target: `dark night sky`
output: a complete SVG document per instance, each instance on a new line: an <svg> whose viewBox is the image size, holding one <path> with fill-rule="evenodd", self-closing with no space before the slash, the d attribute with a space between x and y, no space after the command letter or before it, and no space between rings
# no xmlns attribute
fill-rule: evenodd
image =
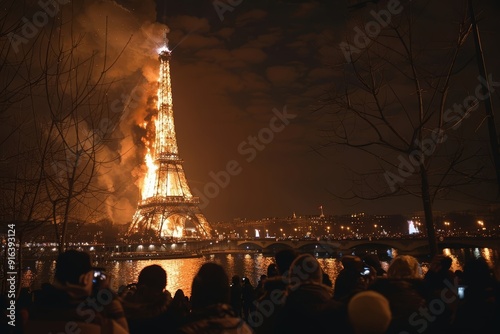
<svg viewBox="0 0 500 334"><path fill-rule="evenodd" d="M171 30L169 37L174 48L172 70L176 126L181 155L186 161L184 166L192 189L203 190L206 183L212 181L210 173L224 170L228 161L236 160L242 168L241 173L232 177L227 187L221 189L204 210L209 219L229 219L237 217L257 218L271 216L288 216L293 213L316 214L321 204L329 214L352 211L331 197L327 190L335 190L339 164L333 156L321 156L312 150L320 143L320 117L313 113L314 104L329 87L334 73L328 68L334 61L334 51L332 45L334 30L345 22L346 4L333 6L310 2L247 1L224 13L221 21L211 1L200 2L186 1L181 6L171 1L158 10L158 16L168 24ZM250 148L248 136L256 136L262 128L268 128L274 109L283 110L285 105L289 113L297 115L283 131L276 133L271 141L249 162L252 153L241 154L237 147Z"/></svg>
<svg viewBox="0 0 500 334"><path fill-rule="evenodd" d="M257 218L271 216L288 216L293 213L317 213L319 205L323 204L327 213L337 212L343 208L326 193L327 185L334 186L330 175L335 160L323 158L310 149L318 143L317 123L318 117L312 113L312 105L327 87L332 74L325 66L331 59L331 46L327 44L333 27L341 18L331 6L323 7L311 3L297 4L281 2L243 2L231 12L224 12L224 21L220 21L211 1L205 6L192 6L188 0L180 9L176 3L158 11L165 13L171 32L169 36L173 47L172 75L176 124L180 152L185 161L185 170L192 189L203 191L205 184L211 181L210 172L223 172L229 160L236 160L242 168L241 173L232 177L227 187L221 189L204 210L209 219L229 219L237 217ZM251 153L240 154L251 150L248 136L257 136L261 129L269 127L273 108L282 111L285 105L289 113L298 115L261 150L249 163Z"/></svg>
<svg viewBox="0 0 500 334"><path fill-rule="evenodd" d="M104 17L108 15L111 53L116 53L132 33L132 43L128 46L111 74L119 80L112 94L129 94L135 86L147 93L140 100L141 104L119 126L117 138L123 138L119 144L110 144L108 153L121 152L123 156L99 182L117 190L113 199L116 208L113 214L117 223L130 221L139 199L139 190L135 184L141 163L141 146L137 140L138 132L135 126L146 117L146 95L150 94L147 81L153 82L159 66L155 48L160 46L165 23L169 28L169 46L173 49L171 67L175 124L179 151L190 187L195 193L202 192L207 183L212 181L211 174L225 170L228 161L236 160L242 171L232 177L203 210L209 221L228 220L234 218L257 218L298 214L318 214L322 204L325 214L342 214L354 212L407 214L421 210L420 198L407 196L373 201L357 200L345 201L334 196L344 194L357 182L353 171L367 171L377 166L375 162L359 152L336 146L318 150L327 138L325 130L330 125L325 109L317 110L320 102L336 83L342 82L345 74L340 64L345 62L338 43L355 35L353 28L373 20L368 12L386 8L388 1L371 2L353 11L347 7L364 1L285 1L253 0L235 1L234 10L224 12L221 20L211 0L154 1L150 0L120 0L105 2L83 0L78 20L81 29L93 36L96 44L102 38ZM455 25L460 6L457 1L431 2L417 1L423 10L414 14L422 21L421 37L430 47L449 38L443 27ZM498 24L499 4L491 0L478 4L486 61L494 79L500 76L498 44ZM249 138L268 128L274 116L273 109L281 111L286 107L287 113L297 115L250 159ZM465 74L453 87L449 104L462 99L477 85L477 68L474 60L466 64ZM476 206L452 198L435 204L435 210L459 210ZM472 132L485 132L486 124L479 121L471 125ZM500 103L496 92L493 103Z"/></svg>
<svg viewBox="0 0 500 334"><path fill-rule="evenodd" d="M220 21L212 1L159 1L158 17L171 28L170 43L174 49L172 65L175 116L180 153L185 160L185 169L191 188L201 190L210 179L209 173L223 171L228 160L236 160L242 166L242 173L232 177L227 187L223 188L204 210L208 218L212 220L246 217L287 216L293 214L315 214L322 204L327 215L363 211L373 213L408 213L421 210L420 199L410 197L389 198L376 201L341 201L331 194L342 194L352 186L354 176L351 171L370 166L364 155L338 147L315 152L324 140L325 120L321 111L315 112L318 102L342 74L342 70L335 70L335 65L342 62L338 44L344 35L353 35L354 31L349 29L355 20L369 21L368 11L386 8L387 2L382 1L377 8L371 4L350 12L346 6L360 1L243 1L231 11L223 12L224 21ZM238 153L238 146L250 136L268 126L274 107L280 110L286 105L289 113L298 114L282 132L276 133L272 141L249 163L245 159L249 156ZM444 5L428 6L419 18L432 24L437 17L451 25L459 9ZM493 16L484 14L481 6L484 46L486 50L493 48L498 27ZM462 209L464 203L452 200L435 209ZM427 38L436 37L430 28L424 33ZM496 53L491 52L487 59L493 60ZM471 70L476 71L475 63L471 62ZM442 15L446 9L450 13Z"/></svg>

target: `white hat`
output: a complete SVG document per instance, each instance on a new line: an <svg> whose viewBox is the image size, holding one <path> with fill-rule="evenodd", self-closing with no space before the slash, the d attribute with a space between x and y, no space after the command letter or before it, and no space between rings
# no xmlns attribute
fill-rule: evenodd
<svg viewBox="0 0 500 334"><path fill-rule="evenodd" d="M348 314L350 323L353 329L355 334L380 334L385 333L389 326L392 316L388 300L378 292L367 290L358 293L351 298L348 304Z"/></svg>

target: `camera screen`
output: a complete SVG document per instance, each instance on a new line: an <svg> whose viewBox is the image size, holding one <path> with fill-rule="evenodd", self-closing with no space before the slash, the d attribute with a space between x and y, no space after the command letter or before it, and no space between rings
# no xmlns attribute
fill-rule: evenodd
<svg viewBox="0 0 500 334"><path fill-rule="evenodd" d="M106 278L106 276L102 270L94 270L93 281L94 285L95 284L99 281L107 279Z"/></svg>
<svg viewBox="0 0 500 334"><path fill-rule="evenodd" d="M464 299L464 293L465 287L463 286L459 286L458 289L458 295L459 299Z"/></svg>
<svg viewBox="0 0 500 334"><path fill-rule="evenodd" d="M364 276L369 275L370 273L370 268L368 267L364 267L360 274Z"/></svg>

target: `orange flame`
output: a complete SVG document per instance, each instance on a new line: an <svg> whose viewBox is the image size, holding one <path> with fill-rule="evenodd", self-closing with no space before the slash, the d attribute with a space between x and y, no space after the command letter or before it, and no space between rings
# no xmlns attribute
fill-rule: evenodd
<svg viewBox="0 0 500 334"><path fill-rule="evenodd" d="M156 177L156 171L158 168L158 166L153 159L149 146L147 149L147 153L145 157L145 161L147 169L147 172L144 181L142 189L142 198L143 200L150 197L154 196L155 191Z"/></svg>

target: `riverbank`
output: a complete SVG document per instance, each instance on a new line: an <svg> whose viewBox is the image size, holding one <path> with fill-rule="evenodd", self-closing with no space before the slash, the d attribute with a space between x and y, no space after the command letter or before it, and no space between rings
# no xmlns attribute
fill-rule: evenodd
<svg viewBox="0 0 500 334"><path fill-rule="evenodd" d="M175 259L198 258L209 255L226 254L256 254L261 252L257 250L251 250L231 249L229 250L206 250L194 252L177 252L173 253L165 252L153 252L149 253L145 252L140 253L136 252L110 253L90 253L94 261L124 261L147 260L162 260ZM25 256L22 260L29 261L51 261L56 260L58 254L45 254L41 255L39 254L36 256Z"/></svg>

